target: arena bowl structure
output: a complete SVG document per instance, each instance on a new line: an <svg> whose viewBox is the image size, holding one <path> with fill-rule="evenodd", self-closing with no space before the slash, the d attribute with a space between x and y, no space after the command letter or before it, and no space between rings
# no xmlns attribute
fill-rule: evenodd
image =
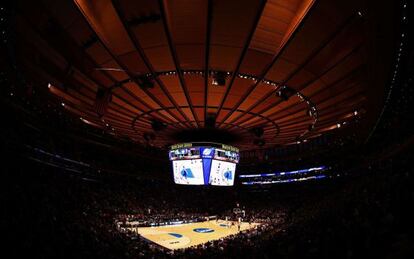
<svg viewBox="0 0 414 259"><path fill-rule="evenodd" d="M6 0L0 2L0 57L1 167L0 198L3 210L0 221L4 252L12 257L60 258L413 258L413 213L407 209L414 201L412 184L414 74L411 3L405 0Z"/></svg>

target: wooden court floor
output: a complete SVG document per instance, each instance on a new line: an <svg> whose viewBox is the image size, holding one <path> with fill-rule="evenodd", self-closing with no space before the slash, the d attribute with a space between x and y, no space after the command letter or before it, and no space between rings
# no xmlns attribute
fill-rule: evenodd
<svg viewBox="0 0 414 259"><path fill-rule="evenodd" d="M226 222L223 220L212 220L210 221L175 225L152 227L142 227L133 229L140 235L146 239L151 241L157 244L172 250L185 248L205 243L212 240L216 240L231 235L238 233L238 225L231 225L231 221ZM241 222L240 231L253 228L259 224L255 223L249 224L250 223Z"/></svg>

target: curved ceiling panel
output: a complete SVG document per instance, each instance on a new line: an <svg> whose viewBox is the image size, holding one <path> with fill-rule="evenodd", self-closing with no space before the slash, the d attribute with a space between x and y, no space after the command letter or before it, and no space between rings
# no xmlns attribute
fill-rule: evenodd
<svg viewBox="0 0 414 259"><path fill-rule="evenodd" d="M91 0L66 0L58 1L46 0L21 6L17 21L18 27L27 33L20 35L24 48L22 62L50 84L49 92L64 103L67 111L93 126L112 131L121 136L127 136L132 140L160 147L175 143L177 134L186 130L219 129L233 134L234 144L242 149L253 149L257 139L263 139L264 147L287 144L317 136L343 121L349 121L357 109L359 119L365 116L367 121L375 114L369 105L380 103L382 90L377 93L371 83L376 70L383 71L387 64L373 65L373 58L382 48L371 49L374 40L368 32L370 27L377 22L374 18L362 16L361 1L299 0L283 0L225 1L213 0L175 1ZM39 67L35 60L43 59L43 66ZM30 49L38 50L35 55Z"/></svg>

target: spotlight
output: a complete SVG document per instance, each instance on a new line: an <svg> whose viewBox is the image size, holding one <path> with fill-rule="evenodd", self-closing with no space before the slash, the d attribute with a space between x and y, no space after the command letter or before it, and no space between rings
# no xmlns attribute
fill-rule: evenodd
<svg viewBox="0 0 414 259"><path fill-rule="evenodd" d="M151 77L147 76L140 76L137 81L138 81L139 86L144 89L150 89L154 88L154 83Z"/></svg>
<svg viewBox="0 0 414 259"><path fill-rule="evenodd" d="M164 130L167 126L166 124L158 120L153 120L151 123L152 129L155 131L159 131Z"/></svg>
<svg viewBox="0 0 414 259"><path fill-rule="evenodd" d="M254 128L253 128L249 131L252 133L257 137L259 138L262 137L262 136L264 132L263 128L261 127L256 127Z"/></svg>
<svg viewBox="0 0 414 259"><path fill-rule="evenodd" d="M205 121L205 127L208 128L214 128L216 123L216 114L214 113L208 113Z"/></svg>
<svg viewBox="0 0 414 259"><path fill-rule="evenodd" d="M294 91L288 87L286 86L282 86L281 88L276 91L276 95L282 99L282 100L287 101L290 97L291 96L294 94Z"/></svg>
<svg viewBox="0 0 414 259"><path fill-rule="evenodd" d="M226 73L221 71L216 72L213 76L212 83L212 85L219 86L225 86L226 82Z"/></svg>

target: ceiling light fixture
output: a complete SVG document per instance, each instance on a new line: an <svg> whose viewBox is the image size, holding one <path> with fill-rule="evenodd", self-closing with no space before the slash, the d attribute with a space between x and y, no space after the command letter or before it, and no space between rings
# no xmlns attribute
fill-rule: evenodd
<svg viewBox="0 0 414 259"><path fill-rule="evenodd" d="M226 84L226 73L221 71L219 71L213 74L212 85L219 86L225 86Z"/></svg>

